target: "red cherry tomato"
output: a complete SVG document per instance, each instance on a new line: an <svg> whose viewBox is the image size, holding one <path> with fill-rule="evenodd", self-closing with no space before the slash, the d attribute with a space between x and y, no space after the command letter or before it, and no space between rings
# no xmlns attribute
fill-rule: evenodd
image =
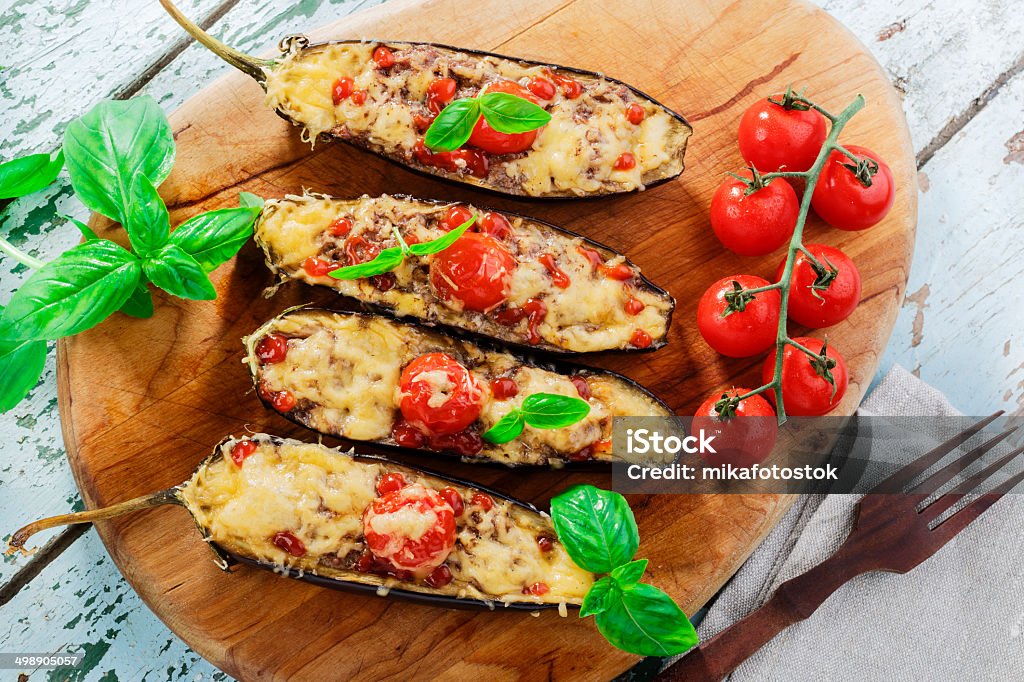
<svg viewBox="0 0 1024 682"><path fill-rule="evenodd" d="M590 386L585 377L578 375L572 375L570 379L577 391L579 397L585 400L589 400L592 396L592 392Z"/></svg>
<svg viewBox="0 0 1024 682"><path fill-rule="evenodd" d="M651 346L653 340L649 333L642 329L635 329L630 338L629 343L635 347L640 348L647 348Z"/></svg>
<svg viewBox="0 0 1024 682"><path fill-rule="evenodd" d="M248 439L239 441L232 447L230 454L231 459L237 466L241 466L245 459L254 454L258 446L254 441Z"/></svg>
<svg viewBox="0 0 1024 682"><path fill-rule="evenodd" d="M737 275L719 280L706 290L698 304L697 319L698 330L710 346L719 353L731 357L748 357L765 351L775 342L779 320L781 300L778 290L765 291L754 295L754 299L745 303L742 311L738 310L725 314L728 304L725 296L735 290L733 282L738 282L743 289L753 289L769 285L768 281L760 277L751 275Z"/></svg>
<svg viewBox="0 0 1024 682"><path fill-rule="evenodd" d="M335 106L339 104L350 96L353 90L354 82L352 78L346 77L340 77L334 82L332 89L332 100Z"/></svg>
<svg viewBox="0 0 1024 682"><path fill-rule="evenodd" d="M629 104L626 109L625 112L626 117L629 122L634 125L638 125L645 119L645 112L643 108L640 104L634 102Z"/></svg>
<svg viewBox="0 0 1024 682"><path fill-rule="evenodd" d="M522 152L530 148L537 137L538 131L534 130L521 133L503 133L493 129L482 116L477 122L467 143L491 154L506 154Z"/></svg>
<svg viewBox="0 0 1024 682"><path fill-rule="evenodd" d="M456 204L449 207L438 226L447 233L459 227L466 222L472 217L473 213L468 207Z"/></svg>
<svg viewBox="0 0 1024 682"><path fill-rule="evenodd" d="M526 594L536 596L543 596L549 592L550 588L546 583L540 582L536 582L531 585L523 588L523 593Z"/></svg>
<svg viewBox="0 0 1024 682"><path fill-rule="evenodd" d="M510 222L502 215L498 213L489 211L482 214L479 219L479 231L485 234L488 234L500 240L505 240L512 236L512 228Z"/></svg>
<svg viewBox="0 0 1024 682"><path fill-rule="evenodd" d="M788 242L794 230L799 213L799 202L796 194L789 183L780 178L775 179L749 194L747 184L739 179L729 177L721 184L713 197L710 208L710 218L713 231L725 247L742 256L761 256L772 252Z"/></svg>
<svg viewBox="0 0 1024 682"><path fill-rule="evenodd" d="M475 421L480 414L483 392L476 380L468 370L450 355L438 352L421 355L408 364L401 374L400 383L401 398L400 409L404 418L409 422L434 435L454 434L462 431Z"/></svg>
<svg viewBox="0 0 1024 682"><path fill-rule="evenodd" d="M427 89L427 107L435 114L439 113L446 105L452 101L456 92L457 84L455 80L451 78L443 78L432 81Z"/></svg>
<svg viewBox="0 0 1024 682"><path fill-rule="evenodd" d="M629 152L623 152L616 160L614 164L614 170L629 170L635 168L636 164L635 156Z"/></svg>
<svg viewBox="0 0 1024 682"><path fill-rule="evenodd" d="M382 45L377 47L374 51L372 57L378 68L385 69L393 66L395 62L395 58L392 50L387 47Z"/></svg>
<svg viewBox="0 0 1024 682"><path fill-rule="evenodd" d="M382 475L377 484L377 491L378 495L384 495L402 489L406 484L404 476L398 472L393 472Z"/></svg>
<svg viewBox="0 0 1024 682"><path fill-rule="evenodd" d="M440 491L440 494L451 507L456 518L457 517L461 516L464 510L464 502L461 493L452 487L446 487Z"/></svg>
<svg viewBox="0 0 1024 682"><path fill-rule="evenodd" d="M424 580L430 587L437 588L443 587L451 583L453 579L453 574L451 570L446 564L441 564Z"/></svg>
<svg viewBox="0 0 1024 682"><path fill-rule="evenodd" d="M550 100L555 96L556 92L554 84L550 81L546 79L538 77L533 77L528 82L527 87L531 93L541 100Z"/></svg>
<svg viewBox="0 0 1024 682"><path fill-rule="evenodd" d="M392 438L398 446L414 449L421 449L426 445L427 437L419 428L404 420L400 420L392 427Z"/></svg>
<svg viewBox="0 0 1024 682"><path fill-rule="evenodd" d="M741 119L738 135L739 148L744 159L758 170L764 172L781 170L801 172L810 169L819 154L827 133L826 120L820 113L812 109L805 110L787 109L764 98L751 105ZM781 95L772 98L780 101Z"/></svg>
<svg viewBox="0 0 1024 682"><path fill-rule="evenodd" d="M288 391L280 391L273 394L271 398L271 404L276 411L283 413L289 412L295 408L296 404L296 399L292 393Z"/></svg>
<svg viewBox="0 0 1024 682"><path fill-rule="evenodd" d="M692 424L691 432L696 434L703 430L705 434L715 436L712 443L715 453L701 452L701 459L710 466L727 464L746 468L764 461L771 453L777 434L777 421L771 405L759 394L739 402L725 418L714 408L722 398L723 393L716 393L708 398L696 411ZM751 390L746 388L735 388L724 393L730 397L744 395Z"/></svg>
<svg viewBox="0 0 1024 682"><path fill-rule="evenodd" d="M830 345L827 350L828 364L835 364L827 370L833 378L833 382L828 381L820 359L815 360L799 349L786 345L783 355L782 380L783 399L786 413L792 416L821 416L835 408L843 398L848 384L848 376L845 362L841 354ZM774 350L765 360L762 369L762 378L765 384L771 382L774 377L776 354ZM823 341L808 337L798 337L793 340L819 355L823 347ZM770 399L774 400L773 394L769 394Z"/></svg>
<svg viewBox="0 0 1024 682"><path fill-rule="evenodd" d="M286 359L288 348L288 338L280 334L272 333L262 338L257 345L255 350L257 357L262 364L274 364L282 362Z"/></svg>
<svg viewBox="0 0 1024 682"><path fill-rule="evenodd" d="M870 186L865 186L858 177L857 173L848 166L857 164L839 151L833 151L825 163L812 196L812 206L817 214L831 226L848 231L862 230L874 226L886 216L894 203L895 195L895 184L891 170L879 156L867 148L850 145L845 148L859 158L868 160L865 178L869 177Z"/></svg>
<svg viewBox="0 0 1024 682"><path fill-rule="evenodd" d="M346 236L351 232L352 222L349 218L342 217L337 219L330 224L329 229L330 234L335 237L342 237Z"/></svg>
<svg viewBox="0 0 1024 682"><path fill-rule="evenodd" d="M487 85L484 89L487 92L501 92L513 95L529 101L535 104L539 104L539 101L532 91L516 82L509 80L498 80Z"/></svg>
<svg viewBox="0 0 1024 682"><path fill-rule="evenodd" d="M637 315L645 309L645 304L637 298L630 296L626 301L624 305L624 309L626 313L633 316Z"/></svg>
<svg viewBox="0 0 1024 682"><path fill-rule="evenodd" d="M497 400L505 400L514 397L518 394L518 385L513 379L506 377L502 377L491 380L490 385L492 395Z"/></svg>
<svg viewBox="0 0 1024 682"><path fill-rule="evenodd" d="M466 309L483 312L493 308L506 300L511 276L516 267L516 260L502 244L488 234L466 233L451 246L433 257L430 264L430 281L437 295L444 300L457 299Z"/></svg>
<svg viewBox="0 0 1024 682"><path fill-rule="evenodd" d="M487 157L482 151L473 149L459 149L452 152L442 152L434 153L426 147L422 140L418 140L415 144L412 154L416 161L426 166L439 168L452 173L468 173L476 177L487 177L489 169L489 163Z"/></svg>
<svg viewBox="0 0 1024 682"><path fill-rule="evenodd" d="M284 551L296 557L301 557L305 555L307 551L305 546L302 540L289 531L282 531L275 534L272 539L272 544Z"/></svg>
<svg viewBox="0 0 1024 682"><path fill-rule="evenodd" d="M318 277L325 276L332 271L342 267L341 263L331 261L327 261L319 258L309 257L303 262L303 268L307 274L313 277Z"/></svg>
<svg viewBox="0 0 1024 682"><path fill-rule="evenodd" d="M820 328L834 325L849 317L858 305L861 292L861 277L853 261L839 249L821 244L806 244L805 246L826 269L825 278L832 278L825 288L813 288L819 277L811 262L803 252L798 252L795 258L788 307L789 318L801 325L813 328ZM776 272L776 281L781 279L785 263L783 259Z"/></svg>
<svg viewBox="0 0 1024 682"><path fill-rule="evenodd" d="M570 77L562 75L554 71L548 70L548 74L550 78L562 91L565 97L569 99L574 99L578 97L582 94L582 84L578 81Z"/></svg>
<svg viewBox="0 0 1024 682"><path fill-rule="evenodd" d="M456 433L431 436L429 440L429 449L441 452L449 452L464 457L471 457L476 455L483 449L484 441L476 431L467 430Z"/></svg>
<svg viewBox="0 0 1024 682"><path fill-rule="evenodd" d="M492 497L484 493L474 493L471 498L471 504L481 507L486 512L491 510L494 506L494 502Z"/></svg>
<svg viewBox="0 0 1024 682"><path fill-rule="evenodd" d="M350 98L353 103L357 105L361 105L364 104L367 98L367 92L363 90L356 90L351 93Z"/></svg>
<svg viewBox="0 0 1024 682"><path fill-rule="evenodd" d="M363 514L363 532L367 546L374 556L387 562L397 569L410 571L422 575L428 575L445 561L453 549L455 540L455 521L453 511L446 501L435 491L418 484L413 484L375 499Z"/></svg>

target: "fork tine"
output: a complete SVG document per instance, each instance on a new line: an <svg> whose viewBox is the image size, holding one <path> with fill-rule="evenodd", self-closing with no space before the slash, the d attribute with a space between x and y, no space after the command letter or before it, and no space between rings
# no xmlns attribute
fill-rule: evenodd
<svg viewBox="0 0 1024 682"><path fill-rule="evenodd" d="M929 495L935 492L942 486L983 456L996 445L1008 437L1016 431L1018 427L1014 427L995 436L963 455L928 477L913 488L909 490L907 494L916 494Z"/></svg>
<svg viewBox="0 0 1024 682"><path fill-rule="evenodd" d="M1024 446L1021 446L997 460L958 486L958 492L946 494L938 497L920 510L928 522L933 520L955 504L966 495L974 491L986 480L1008 463L1024 452Z"/></svg>
<svg viewBox="0 0 1024 682"><path fill-rule="evenodd" d="M896 471L886 479L874 487L868 494L885 493L900 493L915 478L949 453L965 442L990 423L1003 414L1002 409L994 414L981 420L954 437Z"/></svg>
<svg viewBox="0 0 1024 682"><path fill-rule="evenodd" d="M954 513L931 530L939 535L939 541L943 544L961 531L988 509L1006 493L1010 491L1024 479L1024 470L1018 473L991 491L984 494L963 508Z"/></svg>

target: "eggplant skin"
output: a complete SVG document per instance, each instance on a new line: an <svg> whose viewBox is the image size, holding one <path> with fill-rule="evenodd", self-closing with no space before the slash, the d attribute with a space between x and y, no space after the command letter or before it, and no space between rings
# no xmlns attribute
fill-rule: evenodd
<svg viewBox="0 0 1024 682"><path fill-rule="evenodd" d="M556 536L551 520L533 506L470 482L397 463L380 456L364 455L259 433L240 438L226 437L197 468L190 480L175 489L178 502L188 510L202 535L227 566L239 562L330 588L397 597L450 608L515 608L532 610L578 606L595 577L573 564ZM451 489L464 499L465 510L456 516L456 545L445 561L454 576L450 584L433 588L421 578L356 570L357 558L367 552L361 532L363 511L377 495L376 483L385 474L401 474L407 484L421 485L434 490ZM304 551L300 557L279 547L273 539L284 530L302 542ZM249 442L256 446L240 464L230 456L239 442ZM525 594L522 587L543 581L551 589L544 595ZM493 499L492 509L484 509L471 499L480 493ZM539 548L538 538L547 538L549 550Z"/></svg>
<svg viewBox="0 0 1024 682"><path fill-rule="evenodd" d="M691 127L680 115L630 85L594 72L434 43L363 41L334 41L312 45L302 38L288 40L288 51L265 75L268 105L303 130L310 142L325 133L415 171L506 195L531 198L589 198L645 189L680 176ZM572 98L560 85L551 100L538 100L554 117L525 152L484 156L488 169L464 161L436 159L417 146L433 112L427 106L427 88L435 78L453 78L457 84L455 98L472 97L495 80L511 80L526 84L530 78L569 79L582 86L582 93ZM348 97L336 102L332 96L334 82L341 76L353 78L353 88L366 96L365 100ZM377 47L385 47L393 52L396 64L385 69L377 67L371 56ZM645 119L637 124L625 120L625 108L634 104L644 110ZM637 162L632 169L614 168L619 157L628 151Z"/></svg>
<svg viewBox="0 0 1024 682"><path fill-rule="evenodd" d="M443 300L435 287L433 257L410 257L388 275L388 287L379 286L380 279L339 280L308 268L311 257L333 267L352 262L352 245L369 243L378 248L396 247L395 230L410 242L436 239L446 233L441 220L455 204L398 195L341 199L314 194L269 200L255 227L255 241L264 251L268 267L283 281L294 280L327 287L393 314L493 338L506 344L557 353L609 351L650 352L665 345L675 304L673 297L642 275L639 268L615 250L564 229L526 216L465 204L482 222L491 214L503 216L512 231L498 241L517 263L507 278L507 298L487 311L468 310L454 300ZM536 323L532 315L510 320L505 316L528 309L539 300L544 308ZM543 260L547 257L569 280L558 287ZM342 234L336 234L332 227L339 220L347 222ZM635 334L643 333L646 344L637 345ZM624 270L616 279L606 273ZM640 311L629 308L639 303Z"/></svg>
<svg viewBox="0 0 1024 682"><path fill-rule="evenodd" d="M674 413L653 394L620 374L563 363L544 363L472 341L454 338L439 331L373 314L297 308L285 311L243 339L248 364L260 401L291 421L322 434L391 447L411 447L407 438L400 444L393 435L404 421L400 408L402 370L414 359L428 353L446 353L469 370L480 391L480 416L453 442L424 436L418 448L429 453L462 456L465 461L513 466L561 466L612 461L611 442L613 419L617 416L670 416ZM591 409L585 419L562 429L525 428L520 436L504 444L487 443L479 437L530 394L543 392L586 398ZM285 355L269 363L260 360L260 345L269 335L286 341ZM507 397L494 396L491 381L505 377L516 383L517 394ZM278 399L284 393L291 399Z"/></svg>

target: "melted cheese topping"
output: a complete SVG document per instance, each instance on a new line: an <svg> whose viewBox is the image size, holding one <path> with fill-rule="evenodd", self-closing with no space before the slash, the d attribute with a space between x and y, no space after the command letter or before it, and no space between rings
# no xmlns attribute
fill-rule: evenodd
<svg viewBox="0 0 1024 682"><path fill-rule="evenodd" d="M221 445L221 455L205 461L182 490L183 501L208 538L229 552L265 563L338 579L465 598L510 602L580 604L594 576L576 566L556 539L552 551L542 553L536 539L557 537L548 517L495 497L493 508L486 512L469 502L476 491L393 464L361 461L335 449L257 434L251 437L258 448L238 466L227 456L237 440L229 440ZM456 519L457 542L447 561L455 579L447 586L433 589L416 580L407 581L354 571L355 559L366 549L362 533L362 515L376 496L375 487L381 474L400 472L408 482L437 490L454 487L466 502L466 511ZM424 532L422 520L407 518L378 518L380 532ZM304 543L306 554L296 558L273 544L274 534L287 530ZM543 596L523 595L522 589L538 582L546 583L551 590Z"/></svg>
<svg viewBox="0 0 1024 682"><path fill-rule="evenodd" d="M411 155L419 136L413 116L429 116L426 99L428 85L437 78L454 78L458 83L456 98L476 96L486 85L497 80L512 80L524 85L533 77L551 79L551 67L491 56L479 56L426 45L391 43L397 64L386 71L378 68L372 58L375 43L337 43L311 47L289 55L267 76L267 103L304 128L304 135L311 141L325 131L433 173L451 174L421 165ZM580 83L583 93L570 100L558 86L553 99L540 102L552 116L527 152L491 157L487 183L514 193L530 196L573 196L644 189L645 184L681 173L689 127L659 105L639 96L626 86L601 77L563 72ZM332 96L333 83L340 77L353 78L353 88L366 93L366 101L357 105L350 96L335 105ZM624 114L627 106L635 103L642 107L646 116L639 125L630 123ZM620 154L633 153L637 165L628 171L613 168Z"/></svg>
<svg viewBox="0 0 1024 682"><path fill-rule="evenodd" d="M288 416L319 432L352 439L381 441L392 444L391 430L401 417L399 380L402 369L415 358L430 352L446 352L468 368L483 390L481 415L471 429L483 433L530 394L544 392L579 397L575 386L567 375L522 363L515 355L483 350L471 343L452 339L440 333L380 317L302 310L276 317L247 338L248 362L256 382L271 391L291 391L298 405ZM615 375L586 371L579 375L591 389L590 414L578 423L562 429L525 429L520 437L502 445L486 443L477 457L510 464L558 464L588 446L596 459L609 460L611 431L614 416L669 416L670 412L645 391ZM254 350L260 339L271 332L288 337L287 356L281 363L261 365ZM498 401L488 388L491 379L510 376L520 387L516 397Z"/></svg>
<svg viewBox="0 0 1024 682"><path fill-rule="evenodd" d="M543 300L548 312L537 329L541 346L581 352L629 348L635 330L643 330L657 343L666 337L674 300L638 278L625 282L608 277L594 267L581 250L593 247L580 239L510 215L513 235L506 243L518 264L510 277L508 301L489 313L462 310L457 301L444 301L435 294L429 279L429 258L409 258L393 272L396 286L383 292L368 279L346 281L309 274L302 266L311 257L348 264L345 243L358 236L387 248L397 244L392 231L396 226L404 238L422 242L444 236L438 224L449 206L387 196L344 201L309 195L269 201L256 227L256 240L266 252L268 265L283 278L331 287L342 294L394 310L397 314L458 327L522 345L530 344L529 322L526 318L510 326L499 323L495 315L511 307L520 307L531 299ZM550 254L559 269L571 278L568 288L554 286L551 275L538 259L541 254ZM328 227L341 217L351 220L352 229L345 237L333 237ZM623 256L599 252L608 267L625 262ZM639 314L629 314L625 305L632 297L644 304Z"/></svg>

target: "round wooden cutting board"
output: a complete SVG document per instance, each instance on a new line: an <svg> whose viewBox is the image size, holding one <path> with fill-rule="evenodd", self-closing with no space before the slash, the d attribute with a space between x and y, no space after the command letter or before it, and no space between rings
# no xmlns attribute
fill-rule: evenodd
<svg viewBox="0 0 1024 682"><path fill-rule="evenodd" d="M527 213L585 234L624 252L679 301L668 346L652 354L587 357L582 361L621 371L647 386L685 415L712 391L730 385L756 386L760 359L728 360L713 353L695 331L696 299L714 279L745 272L771 276L780 255L744 260L724 250L710 231L707 205L725 172L742 168L735 135L741 113L751 102L795 84L830 110L840 111L859 91L869 104L844 130L843 142L868 145L888 160L897 178L897 203L883 224L861 234L830 230L812 216L806 241L838 245L856 261L863 276L863 302L851 318L828 332L849 363L852 384L839 412L853 412L874 372L897 315L910 262L916 215L916 171L900 101L881 69L861 44L824 12L795 0L748 2L621 0L435 0L391 3L311 33L312 38L375 38L434 41L602 71L633 84L687 117L694 129L683 177L643 193L593 201L545 203L505 200L427 179L340 143L303 144L297 130L264 107L261 88L242 74L233 74L199 92L171 117L178 148L175 170L162 188L175 225L198 212L235 205L242 189L268 198L310 190L346 197L387 192L466 201ZM453 611L323 589L252 569L218 570L183 509L163 508L99 524L99 534L125 577L160 618L201 655L240 679L602 679L621 673L639 660L605 644L591 621L545 613ZM306 302L340 305L338 297L294 282L268 301L261 293L272 280L252 244L212 275L220 296L212 302L189 302L157 294L157 314L147 321L116 316L60 345L60 404L66 447L87 506L105 505L182 482L221 437L252 429L309 439L314 437L262 408L251 389L239 339L286 306ZM640 555L650 558L649 578L693 612L712 596L776 522L791 500L780 496L665 496L631 498L641 531ZM411 457L406 460L476 480L545 507L553 494L578 481L610 486L608 474L512 470ZM98 223L113 238L124 234Z"/></svg>

